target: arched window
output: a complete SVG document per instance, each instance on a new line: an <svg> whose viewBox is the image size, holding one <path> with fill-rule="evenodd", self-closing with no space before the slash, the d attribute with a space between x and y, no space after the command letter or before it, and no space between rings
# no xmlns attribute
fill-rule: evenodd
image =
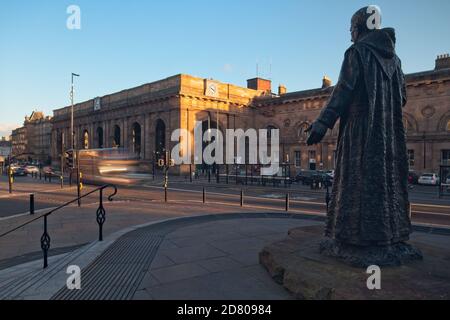
<svg viewBox="0 0 450 320"><path fill-rule="evenodd" d="M165 153L166 149L166 143L165 138L166 130L166 126L163 120L159 119L160 120L157 120L155 136L155 150L157 159L159 159L163 157Z"/></svg>
<svg viewBox="0 0 450 320"><path fill-rule="evenodd" d="M98 127L97 130L97 146L100 150L101 149L103 148L103 144L104 138L103 129L102 127Z"/></svg>
<svg viewBox="0 0 450 320"><path fill-rule="evenodd" d="M121 130L119 126L117 125L115 125L114 128L113 145L114 148L117 148L121 146Z"/></svg>
<svg viewBox="0 0 450 320"><path fill-rule="evenodd" d="M83 149L89 149L89 134L87 130L86 129L83 133L83 137L82 146Z"/></svg>
<svg viewBox="0 0 450 320"><path fill-rule="evenodd" d="M132 133L133 147L133 151L136 155L140 157L141 151L141 127L139 123L134 123L132 127Z"/></svg>

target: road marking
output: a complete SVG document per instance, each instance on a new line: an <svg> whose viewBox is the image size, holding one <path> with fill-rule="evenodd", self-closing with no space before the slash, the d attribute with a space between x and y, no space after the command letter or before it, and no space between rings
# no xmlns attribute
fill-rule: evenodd
<svg viewBox="0 0 450 320"><path fill-rule="evenodd" d="M71 187L62 189L61 188L48 190L42 191L33 192L21 191L17 191L11 194L3 195L0 196L0 199L8 198L12 198L24 196L28 196L31 194L41 194L50 193L58 191L64 191L69 190L76 189L76 187Z"/></svg>
<svg viewBox="0 0 450 320"><path fill-rule="evenodd" d="M416 213L428 215L443 216L448 216L446 217L450 216L450 214L440 213L431 212L417 211L413 210L412 213Z"/></svg>

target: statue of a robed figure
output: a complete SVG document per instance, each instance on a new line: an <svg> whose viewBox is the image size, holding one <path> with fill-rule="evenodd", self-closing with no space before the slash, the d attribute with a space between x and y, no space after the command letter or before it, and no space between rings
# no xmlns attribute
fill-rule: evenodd
<svg viewBox="0 0 450 320"><path fill-rule="evenodd" d="M331 200L328 213L325 234L327 238L321 245L321 253L341 259L353 265L363 267L374 264L380 266L399 265L409 261L422 258L420 251L406 243L412 231L408 193L408 162L405 131L403 122L402 109L407 101L405 81L400 60L395 51L396 37L394 28L380 28L381 14L377 6L368 6L357 11L351 21L351 33L353 45L346 51L339 79L327 104L316 121L309 128L308 146L320 143L328 129L332 129L339 118L340 128L336 156L336 167Z"/></svg>

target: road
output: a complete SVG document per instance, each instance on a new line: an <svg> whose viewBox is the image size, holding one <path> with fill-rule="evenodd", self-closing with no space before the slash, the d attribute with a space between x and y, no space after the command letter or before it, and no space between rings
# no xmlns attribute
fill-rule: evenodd
<svg viewBox="0 0 450 320"><path fill-rule="evenodd" d="M168 193L169 203L187 207L185 212L189 212L189 203L197 204L203 202L203 188L205 188L205 196L207 204L211 205L236 207L240 209L240 195L242 189L244 196L244 208L278 211L283 212L286 207L286 194L289 194L289 209L291 213L301 213L324 216L326 211L325 196L325 190L312 190L307 187L294 185L290 188L279 188L244 185L210 183L206 180L191 183L173 178L170 182ZM75 198L77 192L75 187L66 186L62 190L57 179L50 183L26 177L17 178L12 196L8 192L7 179L3 175L0 179L0 221L29 212L29 193L35 193L35 210L44 210L58 206ZM417 186L409 192L412 205L412 223L436 226L450 227L450 197L443 199L438 199L436 187ZM161 178L154 181L148 181L136 186L120 186L117 200L132 203L140 202L140 206L150 206L155 202L164 202L164 191ZM93 204L98 202L98 194L82 200L84 204ZM93 186L85 186L83 193L93 190Z"/></svg>

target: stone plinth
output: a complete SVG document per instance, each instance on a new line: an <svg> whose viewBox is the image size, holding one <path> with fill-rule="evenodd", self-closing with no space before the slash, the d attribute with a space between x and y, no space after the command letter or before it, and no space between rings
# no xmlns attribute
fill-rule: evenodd
<svg viewBox="0 0 450 320"><path fill-rule="evenodd" d="M298 299L326 300L331 299L369 300L374 299L450 299L450 247L438 246L427 240L425 235L421 236L421 242L410 242L422 251L424 257L424 261L415 261L403 266L381 268L381 290L368 290L367 281L370 275L366 273L366 269L353 267L337 260L320 254L320 245L323 240L323 227L318 227L304 227L291 230L288 237L284 240L265 247L260 253L260 263L265 267L276 282L282 285Z"/></svg>

